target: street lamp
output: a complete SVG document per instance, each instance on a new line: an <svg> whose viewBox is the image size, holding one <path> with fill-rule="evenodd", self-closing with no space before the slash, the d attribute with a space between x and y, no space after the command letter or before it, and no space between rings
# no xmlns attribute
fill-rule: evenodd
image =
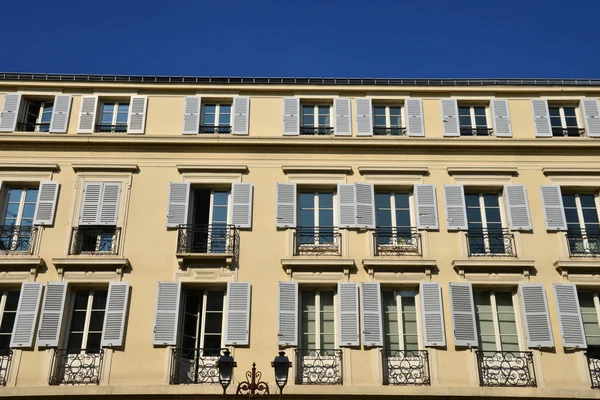
<svg viewBox="0 0 600 400"><path fill-rule="evenodd" d="M229 350L225 350L222 356L220 356L217 362L217 366L219 374L219 381L223 389L223 393L225 396L227 387L230 385L232 378L233 372L233 368L238 366L234 359L230 354Z"/></svg>
<svg viewBox="0 0 600 400"><path fill-rule="evenodd" d="M280 396L282 395L283 389L287 383L289 373L289 369L292 365L288 358L285 354L285 352L281 351L278 356L277 355L272 363L274 370L276 384L280 391Z"/></svg>

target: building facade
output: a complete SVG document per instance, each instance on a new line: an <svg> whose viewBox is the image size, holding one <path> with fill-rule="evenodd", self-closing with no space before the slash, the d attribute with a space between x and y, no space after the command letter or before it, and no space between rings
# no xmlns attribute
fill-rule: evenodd
<svg viewBox="0 0 600 400"><path fill-rule="evenodd" d="M0 74L0 395L25 397L103 395L119 398L221 398L216 359L228 349L238 363L228 393L233 394L254 361L275 394L272 360L282 350L293 362L284 396L303 398L387 397L391 396L436 397L600 398L600 80L481 80L218 78Z"/></svg>

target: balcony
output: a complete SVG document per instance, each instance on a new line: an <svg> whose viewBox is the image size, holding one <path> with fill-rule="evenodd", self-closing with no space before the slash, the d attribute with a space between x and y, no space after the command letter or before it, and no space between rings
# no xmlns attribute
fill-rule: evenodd
<svg viewBox="0 0 600 400"><path fill-rule="evenodd" d="M50 124L49 122L38 123L20 122L18 123L17 124L17 131L30 132L49 132Z"/></svg>
<svg viewBox="0 0 600 400"><path fill-rule="evenodd" d="M470 127L460 127L460 136L493 136L493 130L492 128L482 127L478 127L474 128Z"/></svg>
<svg viewBox="0 0 600 400"><path fill-rule="evenodd" d="M515 245L514 235L506 229L495 229L491 230L485 229L479 229L475 230L471 229L466 233L467 243L467 249L469 257L517 257Z"/></svg>
<svg viewBox="0 0 600 400"><path fill-rule="evenodd" d="M411 386L417 386L430 385L430 378L428 350L417 350L413 351L403 350L394 351L390 350L382 350L383 382L384 385Z"/></svg>
<svg viewBox="0 0 600 400"><path fill-rule="evenodd" d="M230 134L232 129L232 126L226 126L220 125L222 126L206 125L202 125L200 126L199 127L199 133L202 134Z"/></svg>
<svg viewBox="0 0 600 400"><path fill-rule="evenodd" d="M105 124L96 124L95 127L95 132L98 133L127 133L128 127L127 129L127 124L119 124L115 125Z"/></svg>
<svg viewBox="0 0 600 400"><path fill-rule="evenodd" d="M0 350L0 386L5 386L8 379L13 352L9 348L4 350Z"/></svg>
<svg viewBox="0 0 600 400"><path fill-rule="evenodd" d="M100 381L103 361L104 351L100 349L88 352L85 350L54 349L54 353L52 361L51 374L49 380L49 385L98 385Z"/></svg>
<svg viewBox="0 0 600 400"><path fill-rule="evenodd" d="M576 127L569 127L565 128L559 127L552 127L552 136L555 137L583 137L585 134L585 129Z"/></svg>
<svg viewBox="0 0 600 400"><path fill-rule="evenodd" d="M193 348L191 349L177 348L172 349L170 373L170 384L174 385L181 384L219 384L219 374L217 364L218 359L226 349L201 349Z"/></svg>
<svg viewBox="0 0 600 400"><path fill-rule="evenodd" d="M376 136L406 136L406 128L404 127L373 127L373 135Z"/></svg>
<svg viewBox="0 0 600 400"><path fill-rule="evenodd" d="M331 349L327 350L319 349L310 350L306 349L295 349L296 363L295 385L340 385L343 383L342 367L342 351L339 349Z"/></svg>
<svg viewBox="0 0 600 400"><path fill-rule="evenodd" d="M487 351L482 351L478 350L476 353L477 357L480 382L480 386L491 387L536 387L537 385L533 361L533 352Z"/></svg>
<svg viewBox="0 0 600 400"><path fill-rule="evenodd" d="M414 256L422 256L422 240L421 235L414 226L410 228L398 227L378 227L374 233L374 255L386 257Z"/></svg>
<svg viewBox="0 0 600 400"><path fill-rule="evenodd" d="M186 261L215 260L224 260L226 264L230 264L239 257L239 231L234 225L180 225L178 228L178 239L176 251L179 263L182 267Z"/></svg>
<svg viewBox="0 0 600 400"><path fill-rule="evenodd" d="M301 126L300 129L300 135L316 135L314 136L332 135L334 131L334 127L325 127Z"/></svg>
<svg viewBox="0 0 600 400"><path fill-rule="evenodd" d="M590 376L591 388L600 388L600 349L593 349L589 347L586 353L588 368Z"/></svg>
<svg viewBox="0 0 600 400"><path fill-rule="evenodd" d="M36 236L38 231L38 227L13 225L11 226L0 226L0 254L9 255L32 255L34 252L34 247L36 240Z"/></svg>
<svg viewBox="0 0 600 400"><path fill-rule="evenodd" d="M119 247L121 228L112 226L80 226L72 228L71 242L69 249L69 255L119 255Z"/></svg>
<svg viewBox="0 0 600 400"><path fill-rule="evenodd" d="M341 234L337 227L328 227L320 226L318 227L298 227L293 235L294 247L293 256L342 256L341 239Z"/></svg>
<svg viewBox="0 0 600 400"><path fill-rule="evenodd" d="M569 252L569 256L572 258L588 257L592 258L596 257L600 257L600 234L590 234L578 232L568 232L566 236Z"/></svg>

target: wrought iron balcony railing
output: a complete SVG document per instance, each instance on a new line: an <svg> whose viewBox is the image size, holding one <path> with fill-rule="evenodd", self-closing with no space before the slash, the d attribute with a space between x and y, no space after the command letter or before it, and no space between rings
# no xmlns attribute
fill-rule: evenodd
<svg viewBox="0 0 600 400"><path fill-rule="evenodd" d="M405 136L406 134L406 128L404 127L373 127L373 135L378 136Z"/></svg>
<svg viewBox="0 0 600 400"><path fill-rule="evenodd" d="M588 348L586 355L589 373L590 375L591 388L600 388L600 349L592 349Z"/></svg>
<svg viewBox="0 0 600 400"><path fill-rule="evenodd" d="M49 381L49 385L82 385L99 384L100 380L104 354L104 350L99 349L88 352L85 350L54 349L54 353Z"/></svg>
<svg viewBox="0 0 600 400"><path fill-rule="evenodd" d="M50 124L49 122L39 123L18 122L17 127L17 131L28 132L49 132Z"/></svg>
<svg viewBox="0 0 600 400"><path fill-rule="evenodd" d="M5 386L9 375L13 351L9 349L4 350L0 350L0 386Z"/></svg>
<svg viewBox="0 0 600 400"><path fill-rule="evenodd" d="M578 232L567 232L566 236L570 257L576 258L579 257L600 257L600 234L590 234Z"/></svg>
<svg viewBox="0 0 600 400"><path fill-rule="evenodd" d="M14 225L12 226L6 225L4 226L0 226L0 254L11 255L30 255L34 253L34 249L38 228L33 226Z"/></svg>
<svg viewBox="0 0 600 400"><path fill-rule="evenodd" d="M555 137L581 137L585 135L585 129L577 127L569 127L565 128L559 127L552 127L552 136Z"/></svg>
<svg viewBox="0 0 600 400"><path fill-rule="evenodd" d="M72 228L71 242L69 249L69 255L76 255L85 254L92 255L96 254L107 255L119 255L119 249L121 228L112 226L80 226Z"/></svg>
<svg viewBox="0 0 600 400"><path fill-rule="evenodd" d="M480 382L480 386L525 387L536 387L537 385L533 361L533 352L517 352L503 351L476 351L477 357Z"/></svg>
<svg viewBox="0 0 600 400"><path fill-rule="evenodd" d="M234 225L222 225L214 224L212 225L180 225L178 229L178 238L177 253L232 254L236 254L239 241L239 231Z"/></svg>
<svg viewBox="0 0 600 400"><path fill-rule="evenodd" d="M463 136L492 136L493 134L493 130L492 128L482 127L474 127L476 128L468 127L460 127L460 135Z"/></svg>
<svg viewBox="0 0 600 400"><path fill-rule="evenodd" d="M300 129L300 135L332 135L334 131L334 127L325 127L301 126Z"/></svg>
<svg viewBox="0 0 600 400"><path fill-rule="evenodd" d="M293 236L294 242L294 256L342 256L341 239L341 234L337 227L332 227L320 226L318 227L298 227L295 231Z"/></svg>
<svg viewBox="0 0 600 400"><path fill-rule="evenodd" d="M515 244L514 235L506 229L469 229L466 235L467 240L468 256L486 256L517 257Z"/></svg>
<svg viewBox="0 0 600 400"><path fill-rule="evenodd" d="M295 384L300 385L340 385L343 383L342 366L342 351L339 349L331 349L327 350L319 349L295 349L296 364Z"/></svg>
<svg viewBox="0 0 600 400"><path fill-rule="evenodd" d="M396 351L388 350L382 350L383 382L384 385L413 385L417 386L426 385L430 385L430 376L428 350L416 350L412 351L406 350L400 350Z"/></svg>
<svg viewBox="0 0 600 400"><path fill-rule="evenodd" d="M219 358L226 349L202 349L194 348L190 349L184 348L174 348L172 350L170 376L170 384L219 384L219 374L217 366L217 362Z"/></svg>
<svg viewBox="0 0 600 400"><path fill-rule="evenodd" d="M118 124L114 125L106 124L96 124L95 127L95 132L100 133L126 133L128 128L127 129L127 124Z"/></svg>
<svg viewBox="0 0 600 400"><path fill-rule="evenodd" d="M199 127L199 133L202 134L230 134L232 129L232 126L226 126L220 125L222 126L206 125L202 125L200 126Z"/></svg>
<svg viewBox="0 0 600 400"><path fill-rule="evenodd" d="M378 226L374 234L374 256L422 256L422 237L415 227L384 227Z"/></svg>

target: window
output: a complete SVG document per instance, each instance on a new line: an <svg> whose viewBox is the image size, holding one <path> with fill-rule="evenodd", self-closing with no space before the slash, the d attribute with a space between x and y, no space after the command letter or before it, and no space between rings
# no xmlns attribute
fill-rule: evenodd
<svg viewBox="0 0 600 400"><path fill-rule="evenodd" d="M405 133L402 126L402 107L399 105L373 105L373 134L376 135L393 135L391 136L401 135Z"/></svg>
<svg viewBox="0 0 600 400"><path fill-rule="evenodd" d="M419 350L419 341L417 325L415 293L410 291L383 291L382 296L383 309L384 341L384 346L385 350L394 351L404 350L409 351L414 351Z"/></svg>
<svg viewBox="0 0 600 400"><path fill-rule="evenodd" d="M53 109L53 102L49 101L27 100L24 105L23 114L23 119L19 126L18 130L22 131L37 132L49 132Z"/></svg>
<svg viewBox="0 0 600 400"><path fill-rule="evenodd" d="M5 289L0 292L0 355L4 352L10 350L10 344L19 298L20 290L7 290Z"/></svg>
<svg viewBox="0 0 600 400"><path fill-rule="evenodd" d="M332 350L335 348L334 309L334 295L333 291L328 291L321 290L317 291L300 291L300 305L301 315L299 323L300 329L300 349L308 351L313 350Z"/></svg>
<svg viewBox="0 0 600 400"><path fill-rule="evenodd" d="M231 103L213 103L211 104L203 104L202 109L202 115L200 133L211 134L226 134L231 133Z"/></svg>
<svg viewBox="0 0 600 400"><path fill-rule="evenodd" d="M573 106L549 106L549 112L552 131L552 135L556 137L569 136L573 136L577 137L583 135L583 129L580 130L576 111L577 107Z"/></svg>
<svg viewBox="0 0 600 400"><path fill-rule="evenodd" d="M331 125L331 116L332 108L330 105L314 104L302 104L301 109L302 117L301 121L300 134L313 135L327 135L332 133L333 129Z"/></svg>
<svg viewBox="0 0 600 400"><path fill-rule="evenodd" d="M514 298L513 293L509 291L482 291L474 290L473 294L476 313L476 321L479 338L479 347L481 351L520 351L515 313Z"/></svg>
<svg viewBox="0 0 600 400"><path fill-rule="evenodd" d="M129 102L102 102L100 109L100 119L96 131L99 132L109 132L118 133L127 132L127 128L129 111Z"/></svg>
<svg viewBox="0 0 600 400"><path fill-rule="evenodd" d="M499 201L500 195L497 193L480 193L476 194L465 194L465 200L467 212L469 255L486 254L502 254L508 252L507 243L505 243L505 236Z"/></svg>
<svg viewBox="0 0 600 400"><path fill-rule="evenodd" d="M195 350L202 349L203 355L210 356L220 356L220 350L223 346L222 342L223 330L223 310L224 292L211 290L190 290L184 291L184 303L181 336L181 347L185 350Z"/></svg>
<svg viewBox="0 0 600 400"><path fill-rule="evenodd" d="M298 223L297 232L299 245L314 244L334 244L334 192L301 192L298 196Z"/></svg>
<svg viewBox="0 0 600 400"><path fill-rule="evenodd" d="M107 289L91 289L89 290L75 290L72 297L71 316L68 332L67 349L70 353L76 354L83 351L93 354L100 352L105 310L106 309Z"/></svg>
<svg viewBox="0 0 600 400"><path fill-rule="evenodd" d="M460 130L461 136L489 136L491 133L491 129L488 129L488 124L487 111L485 106L474 105L470 106L459 106L459 114Z"/></svg>
<svg viewBox="0 0 600 400"><path fill-rule="evenodd" d="M0 251L23 252L30 250L32 244L33 222L38 194L38 188L20 188L15 187L8 188L5 206L2 216L3 216L0 235Z"/></svg>
<svg viewBox="0 0 600 400"><path fill-rule="evenodd" d="M229 224L230 190L194 189L193 194L191 217L192 225L187 227L187 237L192 239L187 243L188 249L181 252L198 253L228 253L232 252L232 232L230 232Z"/></svg>
<svg viewBox="0 0 600 400"><path fill-rule="evenodd" d="M600 253L600 224L596 202L596 195L592 194L576 193L571 194L563 194L562 197L567 224L567 233L569 248L571 255L591 255Z"/></svg>
<svg viewBox="0 0 600 400"><path fill-rule="evenodd" d="M375 194L376 224L376 255L392 255L408 251L413 252L418 251L417 244L418 236L413 228L413 218L410 205L411 201L411 193L380 192Z"/></svg>

